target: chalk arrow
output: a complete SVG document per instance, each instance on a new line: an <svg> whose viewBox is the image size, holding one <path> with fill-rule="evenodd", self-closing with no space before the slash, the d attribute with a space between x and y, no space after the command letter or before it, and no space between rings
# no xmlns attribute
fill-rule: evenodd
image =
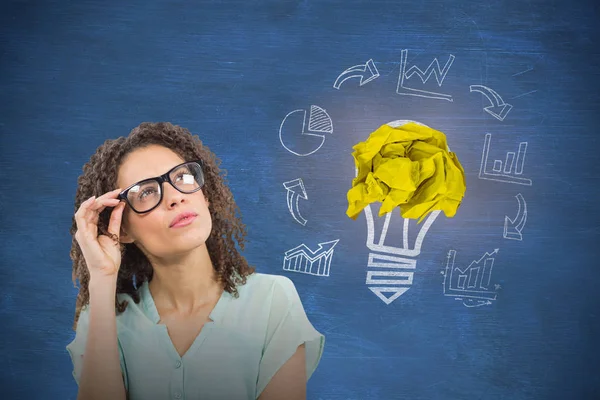
<svg viewBox="0 0 600 400"><path fill-rule="evenodd" d="M485 96L492 104L491 106L484 107L484 110L498 120L503 121L509 112L512 108L512 105L505 103L499 94L493 90L485 86L481 85L470 85L470 92L479 92Z"/></svg>
<svg viewBox="0 0 600 400"><path fill-rule="evenodd" d="M301 178L299 178L294 180L282 183L287 190L287 205L290 212L295 220L299 223L304 226L306 224L307 220L302 217L299 212L299 207L298 203L300 198L307 200L308 199L306 191Z"/></svg>
<svg viewBox="0 0 600 400"><path fill-rule="evenodd" d="M478 307L486 305L492 305L491 301L487 300L463 299L463 304L467 307ZM460 298L456 299L460 301Z"/></svg>
<svg viewBox="0 0 600 400"><path fill-rule="evenodd" d="M524 228L527 218L527 206L526 202L521 193L519 193L515 196L518 201L518 209L517 214L514 219L511 219L507 216L505 216L504 232L503 237L507 239L522 240L522 229Z"/></svg>
<svg viewBox="0 0 600 400"><path fill-rule="evenodd" d="M342 83L347 80L353 78L360 78L360 87L367 83L379 77L380 75L372 59L370 59L364 64L356 65L347 69L338 76L333 86L335 88L339 90Z"/></svg>
<svg viewBox="0 0 600 400"><path fill-rule="evenodd" d="M303 252L304 257L309 261L314 261L318 258L323 256L324 253L332 252L334 247L339 242L339 238L334 240L325 242L318 243L318 248L314 251L307 246L303 243L296 247L285 252L285 256L287 257L291 254L298 252Z"/></svg>

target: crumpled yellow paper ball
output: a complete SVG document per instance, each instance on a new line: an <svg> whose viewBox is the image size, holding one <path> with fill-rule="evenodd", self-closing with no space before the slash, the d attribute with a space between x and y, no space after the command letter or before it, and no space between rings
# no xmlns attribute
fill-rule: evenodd
<svg viewBox="0 0 600 400"><path fill-rule="evenodd" d="M354 221L367 205L377 201L382 203L379 212L380 217L389 212L398 205L403 218L419 219L418 224L433 210L442 210L447 217L453 217L460 205L466 190L466 183L464 170L455 154L449 151L445 134L417 122L400 120L385 124L370 134L368 139L353 146L353 155L357 169L357 175L352 182L352 188L347 192L348 206L346 213Z"/></svg>

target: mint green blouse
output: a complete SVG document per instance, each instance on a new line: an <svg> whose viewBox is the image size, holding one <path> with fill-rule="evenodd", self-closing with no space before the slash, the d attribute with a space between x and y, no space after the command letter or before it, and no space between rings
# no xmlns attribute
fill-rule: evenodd
<svg viewBox="0 0 600 400"><path fill-rule="evenodd" d="M307 317L293 281L284 276L258 273L248 276L245 285L238 286L239 298L224 291L210 315L211 321L207 322L183 357L179 355L172 343L165 325L157 323L160 318L146 281L138 288L141 301L137 305L129 294L118 294L119 300L129 301L126 311L117 316L117 333L121 366L129 400L202 399L214 400L218 399L237 400L258 398L276 372L295 352L298 346L305 342L306 356L306 375L308 380L316 369L323 352L325 337L315 329ZM89 321L89 303L81 311L76 330L75 338L66 347L73 364L73 376L78 386L82 367Z"/></svg>

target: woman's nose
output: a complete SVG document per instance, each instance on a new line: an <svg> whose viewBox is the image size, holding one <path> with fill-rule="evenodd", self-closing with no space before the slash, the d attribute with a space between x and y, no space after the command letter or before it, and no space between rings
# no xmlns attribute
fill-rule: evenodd
<svg viewBox="0 0 600 400"><path fill-rule="evenodd" d="M171 184L167 183L163 186L165 186L164 191L164 195L167 206L170 207L177 203L181 202L184 198L184 194L175 188L171 185Z"/></svg>

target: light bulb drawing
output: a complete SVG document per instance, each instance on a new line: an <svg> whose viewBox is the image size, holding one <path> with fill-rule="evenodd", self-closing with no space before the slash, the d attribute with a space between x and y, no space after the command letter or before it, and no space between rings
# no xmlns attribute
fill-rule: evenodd
<svg viewBox="0 0 600 400"><path fill-rule="evenodd" d="M370 252L368 257L366 281L367 287L379 298L388 305L409 290L412 285L417 262L425 236L433 223L442 211L436 210L430 213L422 223L412 246L409 240L409 232L410 220L398 216L403 222L402 239L401 243L385 244L393 214L398 215L398 210L387 213L384 217L383 227L376 242L375 221L370 204L364 210L367 223L367 236L366 245ZM387 297L384 293L391 293Z"/></svg>
<svg viewBox="0 0 600 400"><path fill-rule="evenodd" d="M412 285L417 262L426 234L441 212L441 209L430 212L420 225L414 223L419 229L413 242L410 241L409 231L413 234L414 228L410 228L410 219L404 218L400 215L400 211L396 209L387 213L377 220L383 219L382 230L376 233L375 218L370 204L363 209L367 224L367 233L366 246L370 250L367 264L366 285L373 293L387 305L391 303L409 290ZM402 237L400 241L391 243L386 242L390 226L399 222L402 223ZM419 122L408 120L396 120L386 124L395 128L410 122L425 126ZM355 177L359 170L355 167ZM391 221L399 218L404 221Z"/></svg>

